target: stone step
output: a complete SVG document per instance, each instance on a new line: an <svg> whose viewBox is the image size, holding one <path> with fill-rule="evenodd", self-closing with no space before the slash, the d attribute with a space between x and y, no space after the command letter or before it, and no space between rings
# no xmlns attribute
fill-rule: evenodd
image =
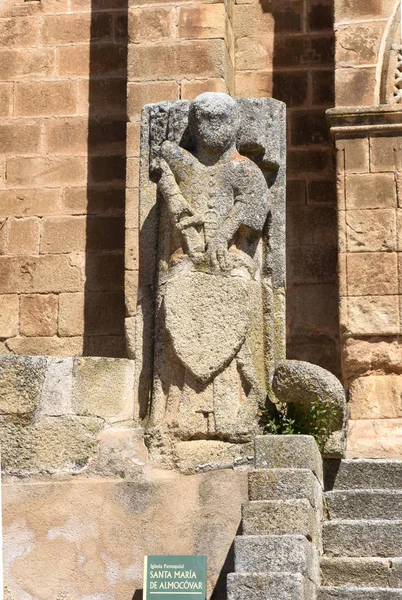
<svg viewBox="0 0 402 600"><path fill-rule="evenodd" d="M402 460L368 459L345 459L340 461L333 460L326 461L325 478L326 489L402 489Z"/></svg>
<svg viewBox="0 0 402 600"><path fill-rule="evenodd" d="M308 541L306 537L298 535L266 536L259 535L252 535L248 536L236 536L235 541L235 573L241 573L280 572L299 573L308 578L318 585L319 582L319 568L318 553L312 543Z"/></svg>
<svg viewBox="0 0 402 600"><path fill-rule="evenodd" d="M391 569L391 560L387 558L348 558L342 557L336 558L326 557L322 557L320 562L321 574L321 583L323 586L378 587L383 588L390 587Z"/></svg>
<svg viewBox="0 0 402 600"><path fill-rule="evenodd" d="M255 437L255 467L258 469L275 469L279 468L308 469L313 471L320 483L323 483L323 468L322 459L317 444L312 436L304 435L266 435Z"/></svg>
<svg viewBox="0 0 402 600"><path fill-rule="evenodd" d="M289 500L270 500L252 501L242 506L242 523L244 535L272 535L295 534L303 535L312 540L317 546L319 543L320 529L317 515L310 503L307 499L293 499Z"/></svg>
<svg viewBox="0 0 402 600"><path fill-rule="evenodd" d="M367 588L345 587L322 587L317 590L317 600L402 600L402 590L387 588Z"/></svg>
<svg viewBox="0 0 402 600"><path fill-rule="evenodd" d="M402 548L402 525L401 521L384 520L335 520L324 523L322 531L324 554L336 557L396 557L400 556Z"/></svg>
<svg viewBox="0 0 402 600"><path fill-rule="evenodd" d="M334 490L336 491L326 492L325 498L329 513L330 519L372 519L391 520L402 519L402 490Z"/></svg>
<svg viewBox="0 0 402 600"><path fill-rule="evenodd" d="M250 472L248 478L249 499L252 501L269 499L274 500L302 499L307 498L313 507L322 511L322 487L310 469L301 469L281 468L279 469L257 469Z"/></svg>
<svg viewBox="0 0 402 600"><path fill-rule="evenodd" d="M309 592L309 584L301 574L294 574L286 572L276 573L244 573L246 574L232 573L227 576L227 596L228 600L308 600L313 596Z"/></svg>
<svg viewBox="0 0 402 600"><path fill-rule="evenodd" d="M323 586L379 587L402 588L402 557L386 558L375 558L369 557L363 558L341 557L334 558L328 557L321 557L320 565L321 571L321 582Z"/></svg>

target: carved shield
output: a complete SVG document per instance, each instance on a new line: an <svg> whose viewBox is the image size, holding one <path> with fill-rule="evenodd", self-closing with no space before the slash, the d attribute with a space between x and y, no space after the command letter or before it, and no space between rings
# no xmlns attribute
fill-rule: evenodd
<svg viewBox="0 0 402 600"><path fill-rule="evenodd" d="M241 277L233 277L218 273L214 274L198 272L188 272L187 274L173 278L167 282L165 296L166 326L171 337L175 353L182 363L199 381L206 382L213 378L215 374L229 364L244 343L249 323L249 312L247 304L248 294L248 282Z"/></svg>

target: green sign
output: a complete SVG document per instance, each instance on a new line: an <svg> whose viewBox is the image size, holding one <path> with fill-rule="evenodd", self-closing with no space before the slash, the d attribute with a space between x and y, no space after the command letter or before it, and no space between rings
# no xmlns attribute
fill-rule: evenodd
<svg viewBox="0 0 402 600"><path fill-rule="evenodd" d="M145 557L144 564L144 600L164 600L176 598L182 600L205 600L206 596L207 556L196 556L152 555Z"/></svg>

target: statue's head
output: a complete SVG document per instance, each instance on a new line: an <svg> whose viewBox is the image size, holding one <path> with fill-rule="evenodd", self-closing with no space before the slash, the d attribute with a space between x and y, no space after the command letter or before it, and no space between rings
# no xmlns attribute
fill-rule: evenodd
<svg viewBox="0 0 402 600"><path fill-rule="evenodd" d="M207 92L200 95L191 102L189 117L189 124L193 135L198 146L215 151L223 151L230 147L235 142L237 133L239 126L239 121L236 102L228 94Z"/></svg>

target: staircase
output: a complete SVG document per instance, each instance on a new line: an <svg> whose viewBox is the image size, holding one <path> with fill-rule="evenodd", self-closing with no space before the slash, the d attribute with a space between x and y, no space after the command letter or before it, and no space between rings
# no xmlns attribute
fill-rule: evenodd
<svg viewBox="0 0 402 600"><path fill-rule="evenodd" d="M325 492L325 498L328 520L324 523L322 532L324 555L321 559L321 585L317 594L317 600L402 600L402 461L376 460L342 460L328 475L330 491Z"/></svg>
<svg viewBox="0 0 402 600"><path fill-rule="evenodd" d="M242 535L235 538L235 573L228 575L228 600L314 600L319 582L319 554L321 546L322 492L322 461L314 439L309 436L260 436L255 439L255 469L249 473L249 502L243 506Z"/></svg>

